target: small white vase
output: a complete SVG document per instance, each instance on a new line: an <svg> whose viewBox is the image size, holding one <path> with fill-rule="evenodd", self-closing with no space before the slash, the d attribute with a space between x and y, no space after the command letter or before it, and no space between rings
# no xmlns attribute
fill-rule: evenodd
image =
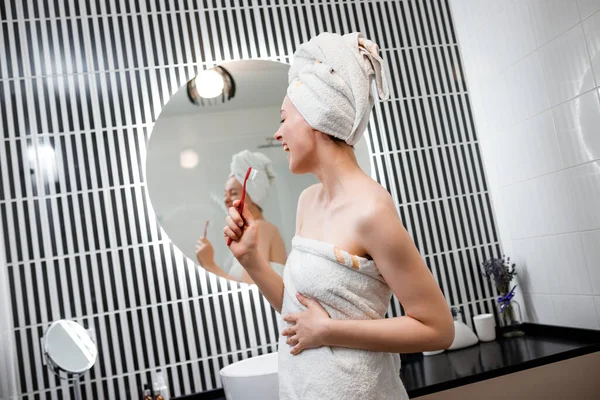
<svg viewBox="0 0 600 400"><path fill-rule="evenodd" d="M480 342L475 334L467 325L460 321L454 321L455 331L455 336L454 340L452 344L447 350L454 350L472 346Z"/></svg>

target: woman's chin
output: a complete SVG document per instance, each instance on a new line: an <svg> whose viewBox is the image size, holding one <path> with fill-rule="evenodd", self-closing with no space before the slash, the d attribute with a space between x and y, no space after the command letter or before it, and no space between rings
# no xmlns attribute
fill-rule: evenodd
<svg viewBox="0 0 600 400"><path fill-rule="evenodd" d="M305 171L305 170L300 163L294 161L292 156L288 153L288 164L290 172L294 174L304 174L308 172L309 171Z"/></svg>

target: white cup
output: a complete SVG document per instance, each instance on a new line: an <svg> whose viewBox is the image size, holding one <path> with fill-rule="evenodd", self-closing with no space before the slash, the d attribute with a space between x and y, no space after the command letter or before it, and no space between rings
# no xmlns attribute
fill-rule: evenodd
<svg viewBox="0 0 600 400"><path fill-rule="evenodd" d="M496 325L493 314L484 314L473 317L473 320L479 340L483 342L493 341L496 337L496 333L495 328Z"/></svg>

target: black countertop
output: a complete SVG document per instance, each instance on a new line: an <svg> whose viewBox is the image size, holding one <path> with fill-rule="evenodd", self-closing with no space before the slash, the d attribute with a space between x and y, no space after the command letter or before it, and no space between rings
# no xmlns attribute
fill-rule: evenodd
<svg viewBox="0 0 600 400"><path fill-rule="evenodd" d="M449 351L433 356L424 356L420 353L402 355L402 366L400 375L410 397L413 398L501 376L591 353L600 351L600 331L532 324L523 324L522 329L525 333L523 337L504 338L499 334L495 341L484 343L458 350ZM225 400L223 390L219 389L193 395L175 398L172 400Z"/></svg>
<svg viewBox="0 0 600 400"><path fill-rule="evenodd" d="M522 324L522 330L526 333L523 337L504 338L500 335L493 341L458 350L449 351L433 356L424 356L420 354L402 355L402 366L400 375L410 397L413 398L532 368L595 352L600 350L600 331L531 324Z"/></svg>

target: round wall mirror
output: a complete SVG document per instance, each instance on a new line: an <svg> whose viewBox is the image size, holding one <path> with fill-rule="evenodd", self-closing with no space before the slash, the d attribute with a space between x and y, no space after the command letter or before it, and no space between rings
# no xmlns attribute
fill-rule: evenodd
<svg viewBox="0 0 600 400"><path fill-rule="evenodd" d="M210 272L239 282L252 283L247 274L232 256L223 239L223 229L228 208L234 199L239 199L246 169L250 166L258 171L255 179L248 182L246 204L255 216L257 212L266 229L261 228L260 247L276 272L282 273L295 231L296 206L299 196L304 189L319 181L312 175L294 175L289 170L287 157L282 146L273 137L280 124L280 108L286 94L289 64L262 60L243 60L221 64L208 75L192 79L175 94L164 108L154 126L147 148L146 175L150 198L159 222L171 240L185 255ZM354 147L360 167L370 175L370 159L365 138ZM210 90L201 90L209 79L223 80L208 83ZM211 92L205 98L200 94ZM264 241L263 232L268 236Z"/></svg>
<svg viewBox="0 0 600 400"><path fill-rule="evenodd" d="M78 379L83 374L93 367L97 357L97 347L85 328L76 322L68 320L59 320L52 323L46 331L43 340L43 346L42 348L46 362L50 369L58 376L63 379L69 380Z"/></svg>

